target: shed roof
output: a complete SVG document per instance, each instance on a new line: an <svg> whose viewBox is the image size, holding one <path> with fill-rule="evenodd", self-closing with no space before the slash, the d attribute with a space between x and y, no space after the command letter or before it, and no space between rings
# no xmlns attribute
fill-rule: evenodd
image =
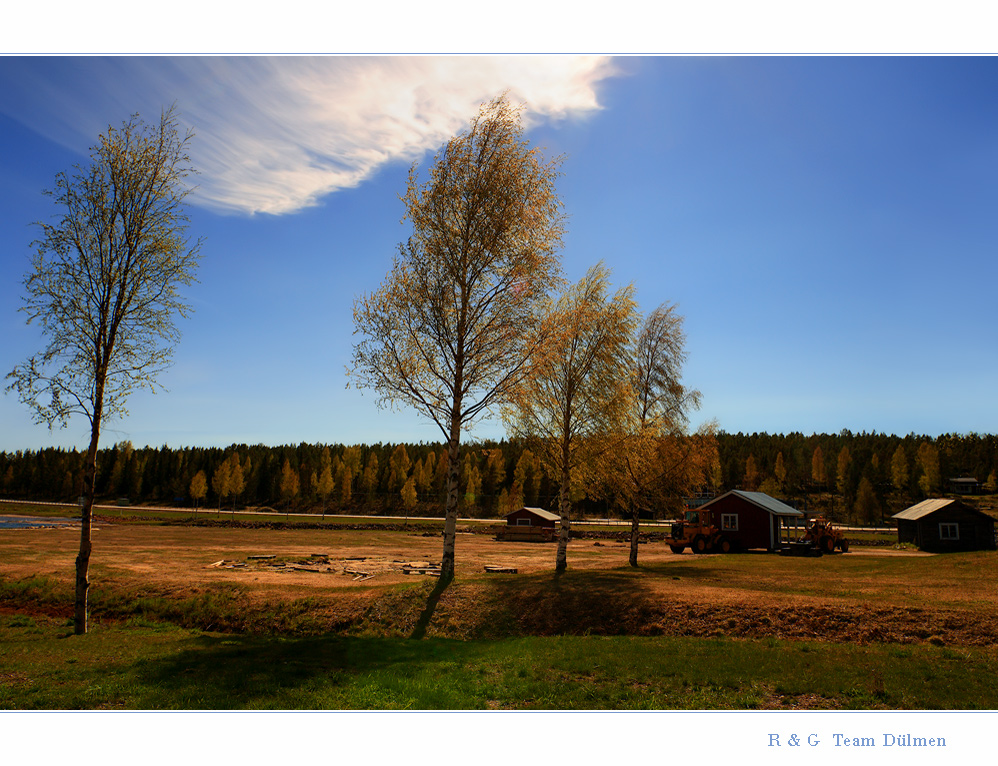
<svg viewBox="0 0 998 766"><path fill-rule="evenodd" d="M928 499L891 516L895 519L918 520L954 502L954 500L945 498L937 498L935 499Z"/></svg>
<svg viewBox="0 0 998 766"><path fill-rule="evenodd" d="M735 495L761 508L767 512L774 515L780 516L803 517L804 513L791 507L772 497L764 493L739 490L732 490L707 503L703 507L707 507L729 495Z"/></svg>
<svg viewBox="0 0 998 766"><path fill-rule="evenodd" d="M971 514L986 518L994 522L992 517L973 507L956 499L948 498L935 498L925 500L898 513L893 515L892 518L912 521L921 519L935 512L952 504L956 504Z"/></svg>
<svg viewBox="0 0 998 766"><path fill-rule="evenodd" d="M523 507L521 508L506 514L506 518L513 513L520 511L527 511L544 519L552 521L556 521L560 520L560 516L540 508L530 507Z"/></svg>

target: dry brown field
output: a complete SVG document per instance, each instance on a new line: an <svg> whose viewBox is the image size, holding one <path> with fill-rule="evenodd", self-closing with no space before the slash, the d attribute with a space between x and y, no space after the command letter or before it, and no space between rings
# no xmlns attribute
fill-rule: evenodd
<svg viewBox="0 0 998 766"><path fill-rule="evenodd" d="M690 635L764 636L862 642L943 642L949 645L989 645L998 642L998 556L993 552L938 556L856 546L850 553L814 558L792 558L763 553L702 556L673 554L663 542L642 543L638 569L627 567L628 545L618 540L576 539L569 545L569 572L554 575L554 544L498 542L490 535L464 530L458 534L456 579L443 589L434 577L403 570L440 561L441 537L418 526L407 530L326 528L258 528L127 523L104 517L95 526L91 578L97 620L101 619L99 595L184 601L204 594L227 593L237 599L237 611L247 615L271 611L281 604L310 612L309 630L396 635L434 635L464 638L565 634ZM71 591L79 530L68 527L55 529L0 530L0 579L10 582L38 576L48 577L67 593ZM281 629L272 622L235 621L211 629ZM38 611L59 615L72 613L68 602L37 605ZM487 574L486 564L514 568L515 574Z"/></svg>

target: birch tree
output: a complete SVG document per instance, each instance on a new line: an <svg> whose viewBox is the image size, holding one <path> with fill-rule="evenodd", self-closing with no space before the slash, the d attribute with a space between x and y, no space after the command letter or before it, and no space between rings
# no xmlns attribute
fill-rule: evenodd
<svg viewBox="0 0 998 766"><path fill-rule="evenodd" d="M290 460L286 458L281 471L279 482L280 493L282 497L289 505L294 504L300 490L300 481L298 473L290 464Z"/></svg>
<svg viewBox="0 0 998 766"><path fill-rule="evenodd" d="M327 463L322 466L320 474L317 481L317 491L322 503L322 516L325 516L327 502L329 497L335 488L335 484L332 472L331 463Z"/></svg>
<svg viewBox="0 0 998 766"><path fill-rule="evenodd" d="M927 497L941 490L941 475L938 449L930 442L926 441L919 445L916 455L916 461L923 474L918 479L918 486Z"/></svg>
<svg viewBox="0 0 998 766"><path fill-rule="evenodd" d="M519 109L502 96L484 105L468 130L450 139L437 154L427 181L420 183L416 165L411 169L403 201L413 229L380 289L359 298L354 305L355 333L362 337L354 347L352 377L358 386L375 389L380 406L410 405L439 428L447 445L446 509L441 568L443 578L453 577L459 490L461 433L505 401L530 367L545 339L538 331L537 305L560 280L559 250L563 232L563 216L555 188L559 160L546 161L523 137Z"/></svg>
<svg viewBox="0 0 998 766"><path fill-rule="evenodd" d="M601 463L608 467L612 490L630 511L631 521L629 560L631 566L637 566L640 516L641 512L651 512L664 505L676 505L697 486L704 484L717 453L713 437L713 424L707 424L695 435L688 434L689 414L700 407L701 393L682 384L682 369L687 357L682 317L673 304L662 304L647 315L636 338L634 356L634 405L629 425L619 447L608 451Z"/></svg>
<svg viewBox="0 0 998 766"><path fill-rule="evenodd" d="M197 511L199 502L204 499L207 493L207 483L206 476L203 470L199 470L194 476L191 481L189 490L195 505L195 514Z"/></svg>
<svg viewBox="0 0 998 766"><path fill-rule="evenodd" d="M218 510L220 512L223 500L231 494L232 483L231 464L227 457L218 466L215 470L212 477L212 487L218 498Z"/></svg>
<svg viewBox="0 0 998 766"><path fill-rule="evenodd" d="M85 461L80 547L76 562L74 629L78 635L87 631L91 531L97 452L102 428L107 421L127 415L126 400L136 388L160 389L156 377L168 366L180 335L175 317L188 317L191 307L180 295L180 288L195 281L201 243L188 241L184 199L190 190L185 183L192 170L186 148L193 134L181 135L173 108L162 113L158 124L146 125L136 114L119 128L109 127L90 152L89 162L57 176L54 189L48 192L60 211L53 223L38 223L41 232L25 282L24 310L28 323L37 322L47 343L45 350L18 366L7 376L22 401L34 410L36 422L65 426L75 413L89 421L90 439Z"/></svg>
<svg viewBox="0 0 998 766"><path fill-rule="evenodd" d="M233 515L238 497L245 491L245 480L243 467L240 463L238 452L233 452L229 459L230 463L229 492L233 500Z"/></svg>
<svg viewBox="0 0 998 766"><path fill-rule="evenodd" d="M599 263L558 299L545 316L545 322L558 329L541 364L518 387L514 401L506 410L507 427L516 435L530 440L551 474L559 479L559 531L555 570L560 572L566 569L573 492L582 480L581 472L597 458L605 446L607 437L619 435L633 401L631 340L638 321L632 285L611 296L609 292L609 271Z"/></svg>

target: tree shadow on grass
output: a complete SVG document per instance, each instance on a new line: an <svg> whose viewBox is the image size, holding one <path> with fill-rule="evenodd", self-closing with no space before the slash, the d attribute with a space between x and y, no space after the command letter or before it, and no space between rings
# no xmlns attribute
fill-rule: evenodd
<svg viewBox="0 0 998 766"><path fill-rule="evenodd" d="M489 598L491 609L484 615L479 634L483 637L500 637L504 635L580 635L584 634L615 635L635 633L656 614L657 599L654 593L640 577L636 577L633 570L605 571L569 570L563 572L512 578L494 582Z"/></svg>
<svg viewBox="0 0 998 766"><path fill-rule="evenodd" d="M453 581L453 576L447 577L441 576L432 590L428 595L426 604L416 623L413 631L410 636L411 639L420 640L424 638L428 627L438 606L441 597Z"/></svg>
<svg viewBox="0 0 998 766"><path fill-rule="evenodd" d="M400 638L348 637L289 638L253 635L217 636L202 635L192 639L193 645L169 656L139 662L131 672L144 693L136 705L150 709L236 709L377 708L406 707L405 700L393 700L392 687L401 679L423 673L437 678L445 672L432 669L437 665L463 663L483 650L479 646L449 639L432 639L416 642Z"/></svg>

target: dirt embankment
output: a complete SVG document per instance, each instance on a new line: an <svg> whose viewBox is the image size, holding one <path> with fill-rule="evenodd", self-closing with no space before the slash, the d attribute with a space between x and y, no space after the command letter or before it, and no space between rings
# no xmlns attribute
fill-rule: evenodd
<svg viewBox="0 0 998 766"><path fill-rule="evenodd" d="M998 618L957 610L915 609L857 604L841 605L768 601L735 595L720 600L683 602L654 598L654 594L622 591L616 583L580 579L560 584L525 584L512 581L494 586L454 584L436 594L428 586L387 594L370 603L357 626L369 631L406 635L415 633L462 638L498 638L510 636L577 635L621 635L804 639L857 643L908 643L927 642L957 646L986 646L998 643Z"/></svg>

